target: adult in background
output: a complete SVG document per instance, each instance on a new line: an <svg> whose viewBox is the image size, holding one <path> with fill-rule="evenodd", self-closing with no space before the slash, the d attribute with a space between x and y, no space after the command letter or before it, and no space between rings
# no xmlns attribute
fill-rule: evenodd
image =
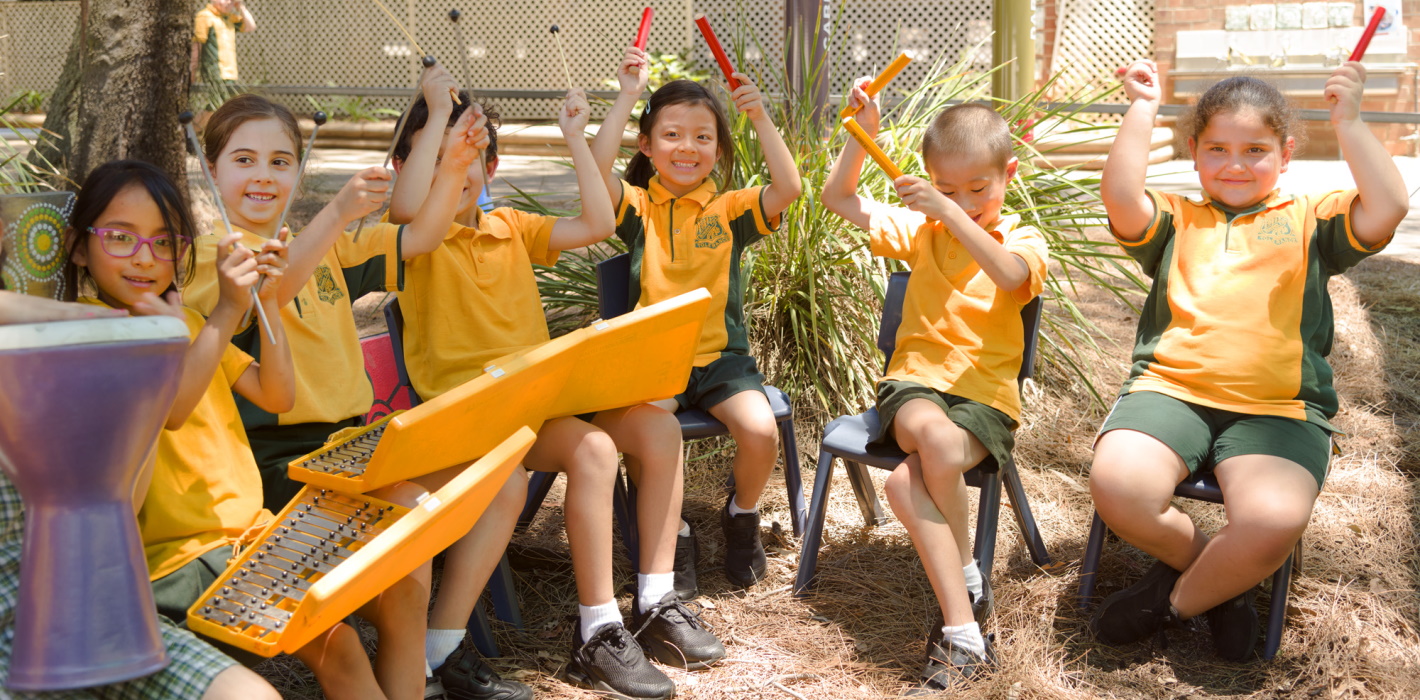
<svg viewBox="0 0 1420 700"><path fill-rule="evenodd" d="M234 86L238 80L235 38L237 32L253 32L256 28L253 16L242 0L213 0L207 6L196 14L191 57L191 75L205 84Z"/></svg>

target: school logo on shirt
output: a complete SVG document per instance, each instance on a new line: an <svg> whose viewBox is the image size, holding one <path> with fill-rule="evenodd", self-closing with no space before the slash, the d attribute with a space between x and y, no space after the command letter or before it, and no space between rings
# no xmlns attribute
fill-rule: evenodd
<svg viewBox="0 0 1420 700"><path fill-rule="evenodd" d="M715 249L730 239L730 235L721 224L719 215L701 216L698 222L695 243L695 248Z"/></svg>
<svg viewBox="0 0 1420 700"><path fill-rule="evenodd" d="M345 296L344 292L338 286L328 265L322 263L315 272L315 277L317 284L318 296L320 300L333 305Z"/></svg>
<svg viewBox="0 0 1420 700"><path fill-rule="evenodd" d="M1259 241L1270 242L1278 246L1290 243L1296 243L1297 239L1288 220L1280 217L1274 217L1264 221L1257 234Z"/></svg>

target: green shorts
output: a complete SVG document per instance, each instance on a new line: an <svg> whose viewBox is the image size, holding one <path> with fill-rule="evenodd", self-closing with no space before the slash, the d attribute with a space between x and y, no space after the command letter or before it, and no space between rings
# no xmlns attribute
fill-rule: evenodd
<svg viewBox="0 0 1420 700"><path fill-rule="evenodd" d="M706 410L721 403L736 394L748 391L757 391L766 396L764 388L765 378L758 370L755 359L750 356L724 352L720 357L704 367L692 368L686 390L675 397L680 410L695 408Z"/></svg>
<svg viewBox="0 0 1420 700"><path fill-rule="evenodd" d="M186 630L187 611L225 571L233 554L232 546L223 546L207 552L175 571L151 583L155 605L160 616ZM212 639L204 639L208 643L245 666L251 667L267 659L258 655Z"/></svg>
<svg viewBox="0 0 1420 700"><path fill-rule="evenodd" d="M1331 454L1331 432L1329 424L1320 413L1308 408L1308 420L1269 416L1259 416L1200 406L1152 391L1138 391L1119 397L1099 432L1099 436L1114 429L1127 429L1144 433L1162 442L1180 456L1191 474L1232 457L1253 454L1279 457L1299 464L1315 478L1319 488L1324 482Z"/></svg>
<svg viewBox="0 0 1420 700"><path fill-rule="evenodd" d="M938 405L951 421L977 438L999 464L1005 464L1010 458L1014 443L1013 431L1017 425L1007 414L984 404L944 392L911 381L883 380L877 386L877 409L880 421L879 433L871 438L870 444L898 447L891 427L896 414L910 399L924 399Z"/></svg>
<svg viewBox="0 0 1420 700"><path fill-rule="evenodd" d="M247 434L262 479L264 507L274 513L278 513L293 500L304 484L290 479L288 475L290 462L320 449L331 434L346 428L360 425L364 416L358 416L346 420L332 423L308 423L280 426L271 426L249 430Z"/></svg>

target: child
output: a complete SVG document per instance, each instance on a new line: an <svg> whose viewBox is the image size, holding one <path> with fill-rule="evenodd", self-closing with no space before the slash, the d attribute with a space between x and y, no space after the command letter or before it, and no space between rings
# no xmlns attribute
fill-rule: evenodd
<svg viewBox="0 0 1420 700"><path fill-rule="evenodd" d="M155 450L155 462L138 516L159 614L181 625L188 608L225 569L234 552L273 517L261 507L260 481L231 394L236 391L267 411L289 410L295 394L291 363L275 298L285 261L285 245L269 240L259 255L237 244L241 236L230 234L216 245L221 299L205 322L197 312L181 307L175 289L178 262L191 269L192 222L173 183L158 168L133 161L120 161L97 168L88 178L73 210L68 243L75 289L94 295L81 300L138 314L167 314L183 319L192 330L194 341L186 356L177 396ZM328 696L353 698L420 697L422 676L400 683L399 649L419 640L399 639L410 618L419 619L427 602L426 585L407 577L360 610L380 629L385 653L373 673L355 630L342 623L296 653L314 672ZM274 343L260 365L229 343L232 333L251 302L249 289L261 276L273 281L262 292ZM214 643L239 661L260 661L250 654Z"/></svg>
<svg viewBox="0 0 1420 700"><path fill-rule="evenodd" d="M670 413L648 405L597 413L590 423L575 417L545 422L525 463L532 469L567 472L566 525L578 590L579 616L566 673L570 682L631 698L666 698L675 693L674 683L645 659L637 640L664 663L699 669L725 656L723 646L673 592L673 566L682 492L681 444L678 423ZM552 265L562 250L586 246L610 235L612 214L583 133L590 111L580 91L570 92L558 115L577 172L584 210L574 218L551 218L500 207L486 214L476 204L477 195L497 168L495 131L488 126L487 170L466 159L462 193L428 188L431 169L446 167L460 155L438 149L443 130L465 107L453 105L447 90L434 89L414 104L393 161L399 176L389 215L392 222L446 200L457 201L458 213L437 245L413 249L405 243L404 287L399 296L405 319L405 355L414 388L426 401L480 375L488 360L545 342L549 337L532 263ZM508 542L525 494L525 480L522 493L507 511L486 513L472 533L451 549L431 619L431 630L445 630L455 644L484 584ZM634 616L636 639L625 627L615 601L612 577L612 498L618 451L626 453L630 476L637 483L641 565ZM449 657L450 646L427 651L446 687L480 663L468 646ZM454 569L453 562L478 561L480 566Z"/></svg>
<svg viewBox="0 0 1420 700"><path fill-rule="evenodd" d="M795 161L766 111L760 90L741 72L733 76L742 84L732 95L737 109L752 120L773 182L766 186L720 192L734 169L732 134L722 108L708 90L692 81L676 80L657 89L639 120L638 150L627 166L624 181L612 173L624 125L650 79L646 53L630 46L616 74L621 89L593 143L596 164L617 207L617 235L630 247L633 263L632 300L640 308L704 286L714 296L687 388L672 401L660 402L669 410L704 409L727 426L738 448L732 465L735 487L720 515L726 540L725 575L735 586L748 587L766 576L766 559L760 536L758 504L778 455L777 424L763 387L764 381L749 350L743 307L744 281L739 261L745 248L777 230L780 215L802 192ZM687 525L681 525L685 538L691 536Z"/></svg>
<svg viewBox="0 0 1420 700"><path fill-rule="evenodd" d="M154 674L125 682L83 689L84 697L107 698L145 698L181 700L199 696L204 700L276 700L280 696L264 680L187 631L178 628L165 618L159 617L159 627L170 662L166 668ZM14 638L13 628L16 609L24 535L23 506L19 492L4 471L0 469L0 669L9 668ZM0 289L0 325L107 318L126 316L126 311L24 295ZM32 693L10 691L17 700L40 700L44 698L77 697L76 692ZM0 236L0 268L4 262L3 240Z"/></svg>
<svg viewBox="0 0 1420 700"><path fill-rule="evenodd" d="M1139 321L1132 371L1096 442L1090 485L1098 514L1116 534L1158 560L1139 582L1106 598L1089 624L1097 639L1114 646L1143 638L1171 623L1207 613L1216 651L1227 660L1244 660L1252 655L1259 629L1250 589L1284 563L1306 526L1328 466L1337 400L1326 358L1334 335L1327 281L1385 246L1408 209L1408 194L1395 164L1358 115L1365 73L1360 63L1350 61L1337 68L1324 86L1338 140L1357 188L1314 196L1282 196L1274 188L1297 144L1293 112L1275 87L1243 75L1218 82L1201 97L1190 119L1181 120L1204 194L1201 203L1145 188L1147 144L1161 98L1161 78L1152 60L1130 65L1123 82L1131 102L1103 174L1101 194L1117 241L1154 281ZM1209 461L1223 493L1228 523L1211 539L1170 502L1174 487Z"/></svg>
<svg viewBox="0 0 1420 700"><path fill-rule="evenodd" d="M903 175L893 183L905 209L857 196L858 178L866 153L856 141L848 140L824 187L823 205L869 233L872 253L905 261L911 269L895 350L876 399L882 429L872 442L898 446L910 456L887 478L886 489L891 507L911 535L943 614L929 635L926 664L914 694L939 692L978 675L995 663L991 646L979 628L991 608L990 582L983 580L969 547L965 474L989 455L1003 463L1009 458L1021 411L1017 378L1023 351L1022 307L1041 292L1049 252L1039 231L1001 213L1007 186L1018 168L1008 125L991 107L967 103L942 111L923 134L922 155L929 179ZM877 135L880 107L865 91L869 78L862 78L852 87L850 105L862 107L855 117L867 133Z"/></svg>

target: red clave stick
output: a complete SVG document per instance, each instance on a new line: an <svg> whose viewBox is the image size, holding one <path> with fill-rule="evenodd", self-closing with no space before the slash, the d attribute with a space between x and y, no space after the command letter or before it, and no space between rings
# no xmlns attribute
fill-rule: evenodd
<svg viewBox="0 0 1420 700"><path fill-rule="evenodd" d="M710 25L707 17L702 13L696 16L694 20L726 77L731 90L737 89L740 85L739 81L732 77L734 70L728 57Z"/></svg>
<svg viewBox="0 0 1420 700"><path fill-rule="evenodd" d="M1377 7L1361 36L1355 48L1348 58L1348 61L1361 61L1378 27L1386 12L1385 7Z"/></svg>
<svg viewBox="0 0 1420 700"><path fill-rule="evenodd" d="M654 12L653 8L648 7L644 9L634 44L635 47L644 51L647 45L652 19Z"/></svg>

